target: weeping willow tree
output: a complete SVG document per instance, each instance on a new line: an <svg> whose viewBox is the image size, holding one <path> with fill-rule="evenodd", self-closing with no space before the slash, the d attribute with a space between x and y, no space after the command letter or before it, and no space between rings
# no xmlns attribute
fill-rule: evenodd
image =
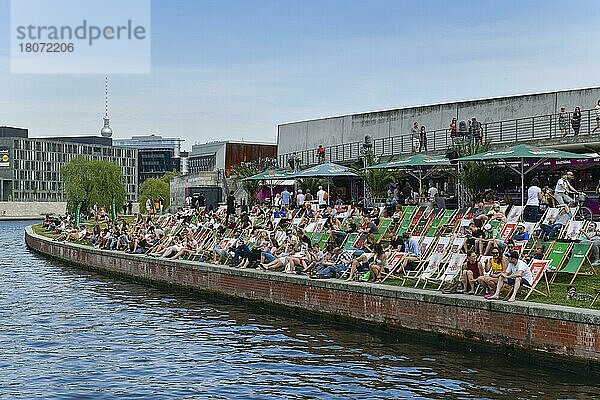
<svg viewBox="0 0 600 400"><path fill-rule="evenodd" d="M67 208L74 212L78 207L84 209L96 205L108 208L114 204L120 206L125 203L126 195L123 173L120 166L112 162L101 160L90 160L84 157L78 157L73 159L62 167L61 174L67 199Z"/></svg>

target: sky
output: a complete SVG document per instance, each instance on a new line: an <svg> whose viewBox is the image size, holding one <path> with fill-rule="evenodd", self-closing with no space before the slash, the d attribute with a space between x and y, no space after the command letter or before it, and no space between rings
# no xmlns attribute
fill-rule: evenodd
<svg viewBox="0 0 600 400"><path fill-rule="evenodd" d="M600 1L582 0L576 3L538 0L439 1L269 0L152 0L151 48L152 52L151 74L110 74L110 117L115 139L150 133L186 139L182 148L191 149L192 144L226 139L275 143L278 123L417 105L594 86L600 86L600 64ZM11 74L9 55L10 0L0 1L0 41L0 125L27 127L31 136L98 134L102 125L104 76L93 74Z"/></svg>

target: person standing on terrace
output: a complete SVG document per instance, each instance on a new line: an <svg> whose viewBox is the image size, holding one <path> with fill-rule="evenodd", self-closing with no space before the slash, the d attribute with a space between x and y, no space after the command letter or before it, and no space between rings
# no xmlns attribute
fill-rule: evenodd
<svg viewBox="0 0 600 400"><path fill-rule="evenodd" d="M561 105L560 110L560 111L558 115L558 124L561 135L561 138L565 138L569 130L568 122L569 120L569 116L567 110L566 112L566 107L562 106Z"/></svg>
<svg viewBox="0 0 600 400"><path fill-rule="evenodd" d="M417 122L414 122L413 126L410 131L410 135L411 151L413 154L415 151L415 143L419 135L420 130Z"/></svg>
<svg viewBox="0 0 600 400"><path fill-rule="evenodd" d="M456 137L457 133L457 119L455 118L453 118L449 126L450 136L452 138Z"/></svg>
<svg viewBox="0 0 600 400"><path fill-rule="evenodd" d="M596 126L592 131L593 134L596 130L600 129L600 100L599 98L595 107L595 114Z"/></svg>
<svg viewBox="0 0 600 400"><path fill-rule="evenodd" d="M582 116L581 112L580 107L575 107L574 111L571 118L571 125L574 131L574 135L577 136L579 135L581 124Z"/></svg>
<svg viewBox="0 0 600 400"><path fill-rule="evenodd" d="M427 139L426 128L425 126L421 126L419 133L419 152L425 151L426 152L428 151L427 146Z"/></svg>

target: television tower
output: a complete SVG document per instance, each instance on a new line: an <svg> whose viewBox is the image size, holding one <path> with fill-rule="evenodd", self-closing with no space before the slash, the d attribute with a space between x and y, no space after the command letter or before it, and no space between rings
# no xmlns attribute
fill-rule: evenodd
<svg viewBox="0 0 600 400"><path fill-rule="evenodd" d="M110 138L112 136L113 132L113 131L109 124L108 105L108 78L109 77L105 76L105 110L103 120L104 124L100 132L102 137Z"/></svg>

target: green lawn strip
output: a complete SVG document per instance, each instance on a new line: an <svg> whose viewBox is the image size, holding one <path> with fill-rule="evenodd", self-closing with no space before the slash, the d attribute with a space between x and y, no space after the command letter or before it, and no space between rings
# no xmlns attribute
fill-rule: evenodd
<svg viewBox="0 0 600 400"><path fill-rule="evenodd" d="M59 236L58 235L58 234L51 232L45 231L40 223L36 225L33 225L32 228L34 232L35 233L39 235L53 239Z"/></svg>
<svg viewBox="0 0 600 400"><path fill-rule="evenodd" d="M550 287L550 296L547 297L533 292L528 301L539 303L568 306L582 308L589 308L590 301L583 301L571 300L567 298L568 283L571 278L571 274L559 274L556 280ZM578 293L582 293L589 294L593 296L600 290L600 276L578 276L574 283ZM396 286L415 287L416 279L408 278L403 286L404 280L398 279L388 279L382 284L390 286ZM32 227L34 233L52 239L56 238L59 234L45 231L40 223ZM439 283L432 282L425 286L425 290L437 291ZM518 299L523 299L527 292L522 290L518 295ZM591 308L596 309L600 309L600 300ZM543 281L538 284L538 289L543 290L544 283ZM423 282L420 281L419 288L423 288Z"/></svg>
<svg viewBox="0 0 600 400"><path fill-rule="evenodd" d="M571 300L567 298L567 293L571 276L566 274L564 275L559 275L555 281L550 287L550 296L547 297L540 294L534 293L529 297L528 301L539 303L568 306L582 308L589 308L590 301L583 301ZM578 276L574 283L578 293L588 294L595 296L600 289L600 277L596 276ZM385 285L394 286L402 286L403 280L397 280L389 279L384 282ZM439 283L428 283L425 288L427 290L437 291ZM403 286L407 287L414 287L416 280L408 278ZM522 300L528 292L524 290L519 292L517 299ZM600 300L590 308L594 309L600 309ZM543 290L544 286L544 282L539 282L537 289ZM504 289L501 296L505 297L507 293ZM417 287L422 288L423 282Z"/></svg>

